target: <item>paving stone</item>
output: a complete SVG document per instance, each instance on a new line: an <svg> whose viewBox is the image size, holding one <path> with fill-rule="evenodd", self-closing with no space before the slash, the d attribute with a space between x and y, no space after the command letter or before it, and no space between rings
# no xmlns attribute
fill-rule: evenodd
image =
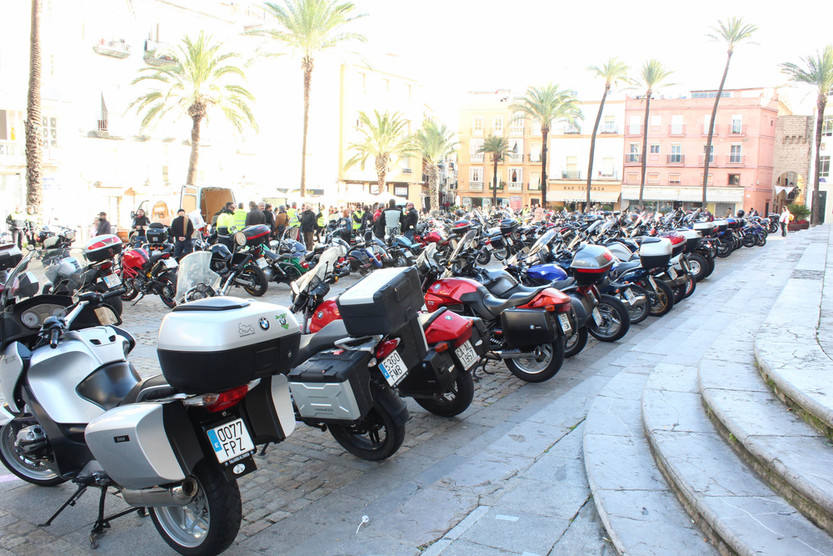
<svg viewBox="0 0 833 556"><path fill-rule="evenodd" d="M569 520L520 512L506 512L499 508L494 508L460 538L466 540L489 547L516 553L528 552L541 555L547 554L569 525Z"/></svg>

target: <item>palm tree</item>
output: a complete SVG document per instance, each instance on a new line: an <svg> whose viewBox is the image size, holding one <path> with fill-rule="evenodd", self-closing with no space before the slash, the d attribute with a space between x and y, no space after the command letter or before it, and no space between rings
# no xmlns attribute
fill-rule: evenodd
<svg viewBox="0 0 833 556"><path fill-rule="evenodd" d="M827 98L833 88L833 45L827 45L822 51L817 52L815 56L811 56L801 59L801 66L791 63L781 63L781 70L788 75L792 81L809 84L817 87L817 117L815 135L815 165L811 223L813 225L820 224L823 217L820 213L819 192L820 152L823 121Z"/></svg>
<svg viewBox="0 0 833 556"><path fill-rule="evenodd" d="M708 174L712 149L712 143L715 120L719 102L722 94L734 48L737 44L749 38L757 29L755 25L745 24L741 17L733 17L724 22L720 21L707 36L714 40L726 42L727 48L727 57L718 92L715 98L710 120L707 142L704 153L704 162L702 207L706 207L707 195Z"/></svg>
<svg viewBox="0 0 833 556"><path fill-rule="evenodd" d="M670 76L672 72L665 69L659 61L652 59L644 64L641 75L641 84L646 87L645 99L646 103L645 108L643 128L643 139L641 159L641 179L639 197L639 205L643 206L643 200L646 172L646 163L647 137L649 117L650 103L651 97L655 89L659 87L662 82Z"/></svg>
<svg viewBox="0 0 833 556"><path fill-rule="evenodd" d="M198 165L201 123L211 105L219 108L232 125L240 132L246 123L256 129L257 125L248 104L253 98L252 94L239 83L244 77L243 70L234 63L238 55L228 52L221 52L222 43L201 32L195 41L186 36L172 55L177 59L176 63L160 67L147 66L139 70L140 76L133 80L133 85L146 81L152 82L152 89L133 101L129 107L136 106L137 112L144 115L141 124L142 128L176 110L180 116L185 113L192 120L191 139L191 149L186 184L194 185Z"/></svg>
<svg viewBox="0 0 833 556"><path fill-rule="evenodd" d="M510 108L515 112L519 112L541 125L542 143L541 163L542 205L546 209L547 198L547 178L546 174L547 154L547 142L551 124L555 120L563 120L573 124L583 117L577 103L576 93L572 91L559 89L557 85L550 84L543 87L529 87L524 96L516 100Z"/></svg>
<svg viewBox="0 0 833 556"><path fill-rule="evenodd" d="M492 206L497 206L498 162L502 162L509 151L509 144L507 138L500 136L490 135L484 141L477 151L479 153L488 153L492 155L493 167L493 185Z"/></svg>
<svg viewBox="0 0 833 556"><path fill-rule="evenodd" d="M366 40L361 34L342 31L347 24L364 15L354 13L354 4L349 2L339 3L333 0L284 0L281 6L272 2L266 2L266 11L274 17L277 27L270 29L262 29L252 30L249 34L268 37L301 54L301 65L303 72L304 111L303 118L301 175L300 180L300 196L306 196L306 158L310 99L311 77L314 65L314 55L324 50L335 47L349 40Z"/></svg>
<svg viewBox="0 0 833 556"><path fill-rule="evenodd" d="M452 133L445 126L427 118L415 137L416 150L421 154L428 173L429 190L431 207L434 211L439 209L439 171L438 164L456 150L457 143Z"/></svg>
<svg viewBox="0 0 833 556"><path fill-rule="evenodd" d="M586 195L585 208L590 206L591 183L592 179L596 137L603 111L607 95L613 86L619 81L627 80L627 76L628 66L615 57L611 57L603 66L593 66L589 68L594 75L605 80L605 85L604 90L595 121L591 137L586 188Z"/></svg>
<svg viewBox="0 0 833 556"><path fill-rule="evenodd" d="M30 214L35 215L40 213L42 194L42 188L40 171L41 165L41 98L40 89L41 67L40 42L39 30L40 26L40 0L31 0L30 54L30 70L27 103L27 118L25 124L25 141L27 192L27 204Z"/></svg>
<svg viewBox="0 0 833 556"><path fill-rule="evenodd" d="M364 112L359 112L359 131L363 137L360 142L350 144L349 148L356 153L345 163L345 171L358 163L363 170L368 158L373 158L380 193L384 193L386 189L386 176L389 170L389 165L393 157L410 155L414 150L413 141L407 134L408 121L399 113L379 112L374 110L372 119Z"/></svg>

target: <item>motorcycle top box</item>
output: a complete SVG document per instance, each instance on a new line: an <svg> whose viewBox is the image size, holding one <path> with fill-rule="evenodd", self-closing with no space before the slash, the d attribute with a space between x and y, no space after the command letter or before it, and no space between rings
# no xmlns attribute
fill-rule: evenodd
<svg viewBox="0 0 833 556"><path fill-rule="evenodd" d="M678 232L685 239L686 247L686 252L694 252L697 248L700 242L702 236L699 231L693 230L682 230Z"/></svg>
<svg viewBox="0 0 833 556"><path fill-rule="evenodd" d="M410 320L415 319L424 302L419 275L415 267L391 268L376 270L340 295L337 301L338 308L349 334L354 337L368 336L379 334L390 334L399 330Z"/></svg>
<svg viewBox="0 0 833 556"><path fill-rule="evenodd" d="M666 267L670 261L673 248L670 240L663 238L647 238L642 241L639 249L639 253L641 265L647 269Z"/></svg>
<svg viewBox="0 0 833 556"><path fill-rule="evenodd" d="M589 285L597 282L603 279L605 275L611 268L616 260L610 250L605 247L597 245L586 245L577 251L570 265L576 280L579 285Z"/></svg>
<svg viewBox="0 0 833 556"><path fill-rule="evenodd" d="M168 383L184 393L221 392L253 380L287 371L299 348L300 329L292 313L285 307L268 303L231 297L212 297L180 305L164 317L160 327L157 352L163 374Z"/></svg>
<svg viewBox="0 0 833 556"><path fill-rule="evenodd" d="M98 262L113 258L117 255L122 252L123 243L117 235L111 234L106 234L93 237L84 247L83 252L86 259L92 262Z"/></svg>
<svg viewBox="0 0 833 556"><path fill-rule="evenodd" d="M148 243L155 244L161 244L168 240L168 232L166 227L159 223L151 223L146 232L146 236Z"/></svg>
<svg viewBox="0 0 833 556"><path fill-rule="evenodd" d="M701 232L706 234L710 233L715 230L716 226L716 222L697 222L693 224L693 230Z"/></svg>
<svg viewBox="0 0 833 556"><path fill-rule="evenodd" d="M718 232L726 231L727 230L729 226L729 222L726 220L716 220L712 223L715 225Z"/></svg>
<svg viewBox="0 0 833 556"><path fill-rule="evenodd" d="M686 248L686 241L684 237L680 234L675 232L672 232L664 235L664 237L670 241L672 246L672 257L675 257L680 254L684 252Z"/></svg>
<svg viewBox="0 0 833 556"><path fill-rule="evenodd" d="M270 227L264 224L252 225L245 228L242 231L246 239L246 245L251 247L268 243L271 230Z"/></svg>
<svg viewBox="0 0 833 556"><path fill-rule="evenodd" d="M0 270L5 270L16 267L22 258L22 252L17 246L13 244L0 246Z"/></svg>

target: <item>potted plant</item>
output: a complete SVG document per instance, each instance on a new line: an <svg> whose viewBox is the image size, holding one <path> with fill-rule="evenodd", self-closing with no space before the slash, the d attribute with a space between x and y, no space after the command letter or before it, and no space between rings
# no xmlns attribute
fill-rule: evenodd
<svg viewBox="0 0 833 556"><path fill-rule="evenodd" d="M795 203L788 205L788 209L795 218L788 225L788 231L795 231L809 228L809 223L807 219L810 213L809 209L802 204Z"/></svg>

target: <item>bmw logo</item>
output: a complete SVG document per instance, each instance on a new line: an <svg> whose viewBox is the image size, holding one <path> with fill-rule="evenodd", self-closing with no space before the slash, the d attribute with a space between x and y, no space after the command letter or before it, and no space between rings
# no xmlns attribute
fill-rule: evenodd
<svg viewBox="0 0 833 556"><path fill-rule="evenodd" d="M259 326L264 330L268 330L270 326L268 319L264 317L259 320Z"/></svg>

